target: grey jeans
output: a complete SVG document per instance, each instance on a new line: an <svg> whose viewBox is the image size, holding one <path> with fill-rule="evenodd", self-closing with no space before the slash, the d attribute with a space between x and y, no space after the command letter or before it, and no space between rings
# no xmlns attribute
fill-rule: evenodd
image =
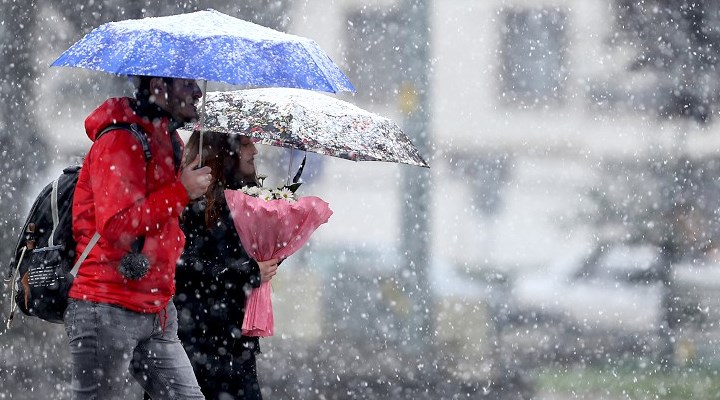
<svg viewBox="0 0 720 400"><path fill-rule="evenodd" d="M73 365L72 380L73 398L78 400L93 399L101 400L132 398L130 376L134 378L153 399L204 399L186 353L177 335L177 312L173 302L169 302L165 310L157 314L146 314L134 312L117 306L71 299L64 316L65 326L69 341Z"/></svg>

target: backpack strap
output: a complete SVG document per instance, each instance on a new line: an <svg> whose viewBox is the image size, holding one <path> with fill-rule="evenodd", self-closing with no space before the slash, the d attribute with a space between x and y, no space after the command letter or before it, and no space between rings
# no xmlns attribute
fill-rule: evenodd
<svg viewBox="0 0 720 400"><path fill-rule="evenodd" d="M6 329L10 329L12 323L14 318L15 312L18 306L16 301L14 301L17 291L17 283L15 282L15 278L18 274L19 268L24 258L25 254L27 250L27 246L23 246L21 253L16 266L11 272L10 279L6 282L11 282L9 286L11 291L9 299L10 299L10 311L6 320Z"/></svg>
<svg viewBox="0 0 720 400"><path fill-rule="evenodd" d="M53 223L53 228L48 240L48 246L50 247L54 246L54 238L56 230L59 224L59 218L58 195L58 190L59 178L52 181L51 200L51 212Z"/></svg>
<svg viewBox="0 0 720 400"><path fill-rule="evenodd" d="M82 263L87 257L89 253L94 246L97 242L99 240L100 236L99 232L96 232L91 239L88 244L85 248L69 273L74 277L75 277Z"/></svg>
<svg viewBox="0 0 720 400"><path fill-rule="evenodd" d="M123 129L131 132L141 144L144 154L146 162L148 162L151 160L152 156L150 149L149 142L146 135L137 124L120 123L116 123L110 125L105 128L96 136L95 140L97 140L105 134L113 130Z"/></svg>

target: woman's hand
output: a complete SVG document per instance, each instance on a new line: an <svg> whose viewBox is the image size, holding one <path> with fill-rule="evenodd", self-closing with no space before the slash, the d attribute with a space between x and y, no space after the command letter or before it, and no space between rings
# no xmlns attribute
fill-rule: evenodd
<svg viewBox="0 0 720 400"><path fill-rule="evenodd" d="M265 282L269 281L276 275L279 264L279 259L272 259L271 260L260 262L258 264L260 271L261 282Z"/></svg>

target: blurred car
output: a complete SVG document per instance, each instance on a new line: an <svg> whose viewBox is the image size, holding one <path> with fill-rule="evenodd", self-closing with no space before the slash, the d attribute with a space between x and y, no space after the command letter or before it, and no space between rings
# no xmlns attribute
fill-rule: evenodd
<svg viewBox="0 0 720 400"><path fill-rule="evenodd" d="M534 363L550 361L587 362L610 359L626 355L638 356L657 354L662 346L660 336L665 307L663 302L665 289L661 280L663 263L661 249L647 244L607 243L590 250L570 254L547 268L518 276L514 280L509 296L502 340L513 363Z"/></svg>

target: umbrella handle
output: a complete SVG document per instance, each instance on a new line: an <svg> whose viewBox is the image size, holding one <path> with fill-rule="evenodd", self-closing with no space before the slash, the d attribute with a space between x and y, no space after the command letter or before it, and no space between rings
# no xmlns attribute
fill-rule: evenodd
<svg viewBox="0 0 720 400"><path fill-rule="evenodd" d="M301 162L297 172L294 177L292 181L293 184L297 184L301 177L304 168L306 163L307 153L306 151L305 153L302 162Z"/></svg>
<svg viewBox="0 0 720 400"><path fill-rule="evenodd" d="M294 155L294 146L292 146L290 152L290 161L289 161L287 177L286 182L286 186L289 185L290 185L290 178L293 161Z"/></svg>
<svg viewBox="0 0 720 400"><path fill-rule="evenodd" d="M203 88L202 90L203 94L201 102L200 119L199 145L198 154L200 158L200 162L198 167L203 167L203 158L202 154L203 146L203 139L205 128L204 126L205 124L206 111L205 110L207 87L207 80L203 80Z"/></svg>

